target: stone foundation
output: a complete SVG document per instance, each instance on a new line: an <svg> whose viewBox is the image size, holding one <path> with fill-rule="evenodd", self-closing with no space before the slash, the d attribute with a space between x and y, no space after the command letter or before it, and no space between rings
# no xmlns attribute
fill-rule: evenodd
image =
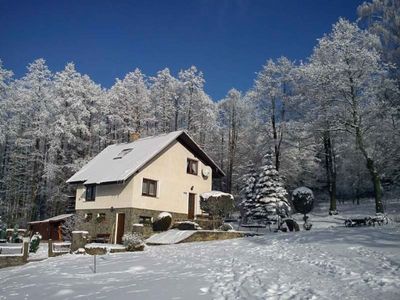
<svg viewBox="0 0 400 300"><path fill-rule="evenodd" d="M110 209L99 209L81 210L77 210L76 213L83 221L80 225L76 230L83 230L88 231L91 238L95 238L99 234L110 234L110 237L113 238L115 234L115 230L116 216L119 213L125 213L124 233L131 233L133 230L133 224L136 224L140 222L140 217L142 216L156 218L162 211L151 210L132 208L114 208L112 212ZM178 220L187 219L187 214L185 214L170 212L174 220ZM99 222L96 219L97 214L105 214L105 218ZM92 215L92 219L87 221L84 220L84 215L89 213L93 214Z"/></svg>

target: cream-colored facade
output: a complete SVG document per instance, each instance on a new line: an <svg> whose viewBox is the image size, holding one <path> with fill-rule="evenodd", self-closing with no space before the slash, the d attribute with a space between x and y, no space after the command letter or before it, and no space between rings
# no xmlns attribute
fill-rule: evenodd
<svg viewBox="0 0 400 300"><path fill-rule="evenodd" d="M78 185L76 193L76 210L123 208L135 208L149 210L174 212L175 213L188 214L189 204L189 193L194 194L195 200L195 215L201 214L199 195L212 190L212 171L210 167L205 165L190 151L179 142L175 142L124 183L97 185L95 201L85 201L85 187L82 183ZM142 184L144 178L157 181L157 197L146 196L142 195ZM198 160L198 170L197 175L188 174L186 170L187 166L187 159ZM203 170L207 169L209 173L208 177L203 176Z"/></svg>

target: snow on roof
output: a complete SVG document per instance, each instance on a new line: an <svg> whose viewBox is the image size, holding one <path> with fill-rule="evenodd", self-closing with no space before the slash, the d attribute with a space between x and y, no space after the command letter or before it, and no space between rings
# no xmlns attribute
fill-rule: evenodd
<svg viewBox="0 0 400 300"><path fill-rule="evenodd" d="M143 167L158 154L167 148L171 143L180 138L182 142L187 143L192 149L192 151L196 150L201 157L216 171L223 175L223 171L205 153L184 131L177 131L156 136L143 138L130 143L124 143L111 145L106 148L95 157L70 178L67 181L67 183L73 183L84 182L85 185L92 184L98 184L110 182L123 182ZM124 155L120 157L122 152Z"/></svg>
<svg viewBox="0 0 400 300"><path fill-rule="evenodd" d="M62 214L40 221L36 221L28 222L28 224L34 224L46 222L53 222L63 220L68 218L74 215L75 214Z"/></svg>
<svg viewBox="0 0 400 300"><path fill-rule="evenodd" d="M200 195L201 198L206 199L211 198L209 197L218 198L222 196L225 196L230 197L233 201L233 195L219 191L209 191L211 192L207 192Z"/></svg>

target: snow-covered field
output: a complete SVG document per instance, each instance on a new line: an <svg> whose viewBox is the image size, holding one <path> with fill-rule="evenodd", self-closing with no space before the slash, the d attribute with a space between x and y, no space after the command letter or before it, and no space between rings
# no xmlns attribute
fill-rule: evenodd
<svg viewBox="0 0 400 300"><path fill-rule="evenodd" d="M147 247L144 252L112 254L97 257L97 271L95 275L90 268L93 261L93 256L66 255L39 262L32 262L24 266L4 269L0 270L0 299L192 299L400 299L400 224L392 224L380 227L344 228L341 220L324 216L323 211L317 209L311 220L314 224L313 230L294 233L269 233L263 236L221 241ZM360 214L373 213L373 203L363 204ZM338 208L345 214L353 214L356 207L346 205ZM388 211L394 214L398 214L399 203L388 203Z"/></svg>

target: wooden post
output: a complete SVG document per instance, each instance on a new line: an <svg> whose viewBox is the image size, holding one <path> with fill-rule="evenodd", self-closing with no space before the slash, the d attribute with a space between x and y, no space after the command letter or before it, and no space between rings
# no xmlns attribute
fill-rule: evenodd
<svg viewBox="0 0 400 300"><path fill-rule="evenodd" d="M94 265L93 270L95 274L96 272L96 255L97 254L93 255L94 259Z"/></svg>
<svg viewBox="0 0 400 300"><path fill-rule="evenodd" d="M49 239L48 242L48 257L53 257L53 244L52 239Z"/></svg>
<svg viewBox="0 0 400 300"><path fill-rule="evenodd" d="M24 241L23 244L23 260L26 261L27 261L29 252L29 243L28 241Z"/></svg>

